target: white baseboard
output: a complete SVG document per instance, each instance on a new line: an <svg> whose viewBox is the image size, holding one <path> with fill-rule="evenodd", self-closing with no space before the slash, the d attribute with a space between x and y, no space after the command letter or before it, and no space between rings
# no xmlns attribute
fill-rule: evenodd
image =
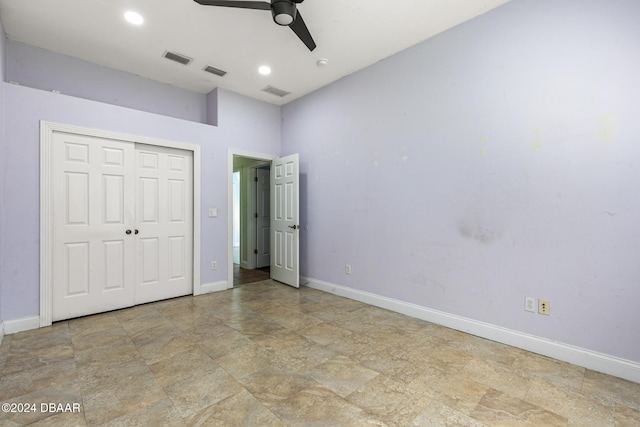
<svg viewBox="0 0 640 427"><path fill-rule="evenodd" d="M201 284L200 289L199 295L215 292L223 291L228 289L228 282L226 281L218 281L220 282L216 282Z"/></svg>
<svg viewBox="0 0 640 427"><path fill-rule="evenodd" d="M303 278L302 282L305 286L337 295L434 323L477 336L550 357L600 372L635 382L640 384L640 364L613 356L527 334L517 331L436 310L363 291L357 290L311 278Z"/></svg>
<svg viewBox="0 0 640 427"><path fill-rule="evenodd" d="M4 331L7 335L20 332L40 328L40 316L33 316L12 320L4 320Z"/></svg>

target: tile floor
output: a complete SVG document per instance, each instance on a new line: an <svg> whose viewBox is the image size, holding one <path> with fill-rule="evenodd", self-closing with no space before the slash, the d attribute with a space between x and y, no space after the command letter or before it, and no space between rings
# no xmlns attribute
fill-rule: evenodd
<svg viewBox="0 0 640 427"><path fill-rule="evenodd" d="M238 264L234 264L233 273L233 279L234 287L237 286L249 283L254 283L260 281L266 280L270 278L270 268L268 267L257 269L250 269L252 270L241 268Z"/></svg>
<svg viewBox="0 0 640 427"><path fill-rule="evenodd" d="M34 425L59 426L444 426L520 425L543 426L640 426L640 384L629 382L305 287L298 290L267 280L222 292L195 297L185 297L57 323L50 327L6 336L0 348L0 403L37 404L36 413L0 413L0 426ZM40 403L81 404L80 412L41 412Z"/></svg>

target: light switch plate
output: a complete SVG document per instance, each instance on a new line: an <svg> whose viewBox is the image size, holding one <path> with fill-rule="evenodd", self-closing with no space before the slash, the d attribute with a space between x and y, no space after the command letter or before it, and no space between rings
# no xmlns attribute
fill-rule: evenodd
<svg viewBox="0 0 640 427"><path fill-rule="evenodd" d="M209 211L209 217L217 217L218 213L218 212L217 208L210 208Z"/></svg>

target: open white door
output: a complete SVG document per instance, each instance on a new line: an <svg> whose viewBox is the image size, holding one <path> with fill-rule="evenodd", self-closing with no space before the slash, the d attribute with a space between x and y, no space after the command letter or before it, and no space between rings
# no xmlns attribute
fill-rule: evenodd
<svg viewBox="0 0 640 427"><path fill-rule="evenodd" d="M270 270L271 278L278 281L297 288L299 287L299 195L299 154L293 154L272 161L271 172L271 201L270 205L271 213L271 261Z"/></svg>

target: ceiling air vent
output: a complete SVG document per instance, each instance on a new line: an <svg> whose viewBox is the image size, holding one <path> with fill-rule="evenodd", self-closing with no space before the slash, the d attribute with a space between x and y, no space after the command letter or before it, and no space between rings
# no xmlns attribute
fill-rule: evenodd
<svg viewBox="0 0 640 427"><path fill-rule="evenodd" d="M203 68L203 71L208 72L221 77L227 74L227 72L217 68L210 66L205 66L207 67Z"/></svg>
<svg viewBox="0 0 640 427"><path fill-rule="evenodd" d="M166 51L163 55L164 58L177 62L184 65L188 65L192 60L192 58L187 57L183 55L173 52Z"/></svg>
<svg viewBox="0 0 640 427"><path fill-rule="evenodd" d="M262 91L275 95L279 97L284 97L290 94L292 92L288 92L274 87L270 85L262 89Z"/></svg>

